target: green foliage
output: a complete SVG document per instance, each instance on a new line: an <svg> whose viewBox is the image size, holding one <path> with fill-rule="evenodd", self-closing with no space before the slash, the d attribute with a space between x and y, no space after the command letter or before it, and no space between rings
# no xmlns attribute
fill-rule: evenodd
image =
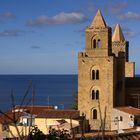
<svg viewBox="0 0 140 140"><path fill-rule="evenodd" d="M37 126L33 126L31 129L30 133L29 134L29 139L32 140L45 140L46 139L46 135L40 130L39 130Z"/></svg>
<svg viewBox="0 0 140 140"><path fill-rule="evenodd" d="M49 133L47 136L47 140L68 140L70 137L70 133L69 135L68 131L63 129L64 130L59 130L51 129L50 128Z"/></svg>
<svg viewBox="0 0 140 140"><path fill-rule="evenodd" d="M78 93L77 91L74 95L74 99L73 104L71 108L77 110L78 108Z"/></svg>

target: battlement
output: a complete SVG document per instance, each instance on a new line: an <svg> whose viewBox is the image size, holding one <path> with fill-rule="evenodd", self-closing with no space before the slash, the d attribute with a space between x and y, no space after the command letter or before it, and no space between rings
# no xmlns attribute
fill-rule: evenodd
<svg viewBox="0 0 140 140"><path fill-rule="evenodd" d="M83 57L87 57L89 56L85 53L87 52L78 52L78 58Z"/></svg>

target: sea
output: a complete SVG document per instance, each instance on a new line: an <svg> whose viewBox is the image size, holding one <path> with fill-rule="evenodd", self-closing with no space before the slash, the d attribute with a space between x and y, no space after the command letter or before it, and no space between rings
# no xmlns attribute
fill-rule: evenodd
<svg viewBox="0 0 140 140"><path fill-rule="evenodd" d="M16 105L30 105L49 106L54 106L58 108L59 109L71 109L74 103L75 95L77 94L78 88L78 76L76 75L0 75L0 111L7 111Z"/></svg>

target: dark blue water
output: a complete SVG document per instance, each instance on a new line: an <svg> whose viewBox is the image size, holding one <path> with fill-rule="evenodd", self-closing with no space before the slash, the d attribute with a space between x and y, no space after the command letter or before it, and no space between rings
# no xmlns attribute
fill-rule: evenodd
<svg viewBox="0 0 140 140"><path fill-rule="evenodd" d="M77 91L77 75L0 75L0 109L5 110L3 111L10 109L8 108L12 107L12 103L20 105L23 100L25 93L29 87L29 91L24 101L24 104L32 105L30 104L39 105L48 105L57 106L61 109L65 108L69 108L73 105L74 95ZM13 99L11 96L13 93Z"/></svg>

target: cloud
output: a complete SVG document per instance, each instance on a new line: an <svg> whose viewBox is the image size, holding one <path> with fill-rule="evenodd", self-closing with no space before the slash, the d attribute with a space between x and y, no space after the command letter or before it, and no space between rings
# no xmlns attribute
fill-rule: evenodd
<svg viewBox="0 0 140 140"><path fill-rule="evenodd" d="M7 37L12 36L10 37L14 36L18 36L22 35L22 34L24 31L18 29L15 29L11 30L5 30L1 32L0 33L0 37Z"/></svg>
<svg viewBox="0 0 140 140"><path fill-rule="evenodd" d="M0 13L0 18L2 19L6 18L11 19L16 18L16 15L14 13L10 12L6 12L4 13Z"/></svg>
<svg viewBox="0 0 140 140"><path fill-rule="evenodd" d="M136 20L139 21L140 19L140 14L139 14L132 12L126 12L128 13L121 14L117 16L117 19L123 21L125 20L130 21Z"/></svg>
<svg viewBox="0 0 140 140"><path fill-rule="evenodd" d="M86 20L86 17L84 16L85 15L79 12L74 12L68 13L62 12L56 15L51 17L44 15L40 16L35 19L33 19L27 22L27 25L30 26L41 26L49 24L51 25L58 24L66 24L75 23L82 22Z"/></svg>
<svg viewBox="0 0 140 140"><path fill-rule="evenodd" d="M119 3L115 4L117 3L113 4L111 4L107 6L107 11L110 13L116 14L121 12L122 10L128 6L129 5L125 2L123 2Z"/></svg>
<svg viewBox="0 0 140 140"><path fill-rule="evenodd" d="M38 46L35 45L30 47L33 49L40 49L42 47Z"/></svg>
<svg viewBox="0 0 140 140"><path fill-rule="evenodd" d="M6 21L4 20L15 19L16 17L16 15L14 13L10 12L6 12L4 13L0 13L0 23L4 23Z"/></svg>
<svg viewBox="0 0 140 140"><path fill-rule="evenodd" d="M133 31L129 28L127 27L123 27L122 30L123 31L125 36L129 38L132 38L140 35L140 32L138 30L137 32Z"/></svg>
<svg viewBox="0 0 140 140"><path fill-rule="evenodd" d="M129 31L127 31L123 33L125 34L125 35L130 38L135 37L140 35L140 32Z"/></svg>

